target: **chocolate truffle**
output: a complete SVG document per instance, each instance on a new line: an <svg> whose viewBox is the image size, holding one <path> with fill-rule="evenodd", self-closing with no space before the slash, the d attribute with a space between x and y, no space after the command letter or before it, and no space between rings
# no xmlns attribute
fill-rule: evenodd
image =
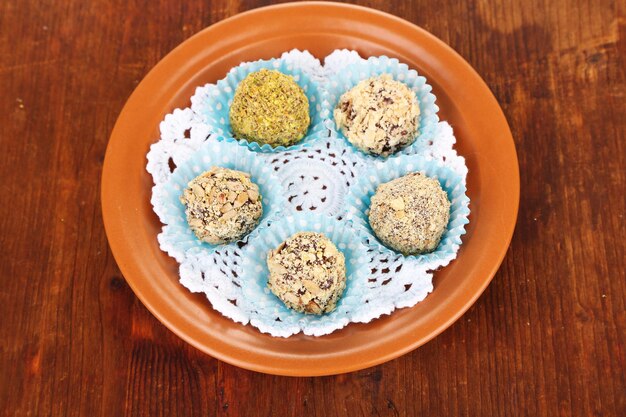
<svg viewBox="0 0 626 417"><path fill-rule="evenodd" d="M256 227L263 212L261 197L258 186L251 181L249 174L238 171L220 167L214 167L190 181L180 200L186 207L185 211L190 228L199 239L210 244L220 244L233 242L239 240L249 233Z"/></svg>
<svg viewBox="0 0 626 417"><path fill-rule="evenodd" d="M387 156L414 142L419 125L420 110L415 93L403 83L393 80L389 74L382 75L364 80L342 95L334 111L334 118L337 126L354 146L365 152L376 155Z"/></svg>
<svg viewBox="0 0 626 417"><path fill-rule="evenodd" d="M380 185L371 199L369 218L371 227L377 237L387 246L406 255L411 255L431 252L437 247L448 224L450 213L450 203L446 193L436 179L430 178L419 172L414 172Z"/></svg>
<svg viewBox="0 0 626 417"><path fill-rule="evenodd" d="M270 274L268 285L269 289L290 308L303 313L318 315L333 311L346 286L346 270L344 256L324 234L311 232L301 232L293 235L268 254L267 261Z"/></svg>
<svg viewBox="0 0 626 417"><path fill-rule="evenodd" d="M292 77L275 70L260 69L260 71L251 73L239 84L235 92L229 115L232 132L236 138L257 142L261 144L268 144L273 147L293 145L304 137L310 124L309 101L302 88L296 83Z"/></svg>

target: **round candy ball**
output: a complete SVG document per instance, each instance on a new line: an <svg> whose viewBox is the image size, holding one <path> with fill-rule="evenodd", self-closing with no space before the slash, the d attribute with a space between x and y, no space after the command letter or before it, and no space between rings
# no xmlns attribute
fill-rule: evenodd
<svg viewBox="0 0 626 417"><path fill-rule="evenodd" d="M302 139L306 134L310 124L309 101L303 90L292 77L275 70L263 69L259 71L251 73L240 83L236 89L229 115L232 132L236 138L257 142L261 144L268 144L273 147L293 145Z"/></svg>
<svg viewBox="0 0 626 417"><path fill-rule="evenodd" d="M185 211L188 223L191 229L200 240L212 244L220 244L234 242L244 237L256 227L263 213L262 200L258 186L251 181L249 174L243 172L220 167L214 167L190 181L180 200L186 207Z"/></svg>
<svg viewBox="0 0 626 417"><path fill-rule="evenodd" d="M346 269L344 256L324 234L311 232L300 232L291 236L268 254L267 261L270 274L268 284L269 289L288 307L302 313L319 315L333 311L346 286Z"/></svg>
<svg viewBox="0 0 626 417"><path fill-rule="evenodd" d="M382 75L364 80L342 95L334 111L334 118L337 126L354 146L367 153L384 156L390 155L414 142L418 131L420 110L415 93L403 83L393 80L389 74Z"/></svg>
<svg viewBox="0 0 626 417"><path fill-rule="evenodd" d="M377 237L387 246L406 255L412 255L430 252L436 249L447 226L450 215L450 202L446 193L436 179L428 177L420 172L414 172L380 185L371 199L369 218L370 226Z"/></svg>

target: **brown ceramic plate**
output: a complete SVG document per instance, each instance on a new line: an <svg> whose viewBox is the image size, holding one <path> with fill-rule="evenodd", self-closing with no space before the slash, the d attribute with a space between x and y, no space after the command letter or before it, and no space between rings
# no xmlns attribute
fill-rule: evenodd
<svg viewBox="0 0 626 417"><path fill-rule="evenodd" d="M134 91L121 113L110 138L103 169L102 200L105 227L113 253L128 283L147 308L172 331L197 348L221 360L248 369L269 373L300 376L335 374L361 369L393 359L422 345L446 329L472 305L492 279L506 252L515 226L519 197L518 164L513 139L502 111L489 89L479 76L458 54L432 35L402 19L371 9L340 4L315 2L281 5L258 9L232 17L205 29L183 43L156 65ZM178 282L177 263L158 248L157 235L161 226L150 205L152 181L145 169L148 147L159 137L158 126L163 117L177 107L186 107L196 87L223 78L229 69L244 61L271 58L293 48L306 49L321 59L337 48L355 49L363 56L388 55L408 64L426 76L436 95L441 117L453 126L458 140L457 150L466 158L469 169L468 188L472 210L467 233L457 259L435 275L434 290L423 302L367 324L352 324L328 336L314 338L300 334L287 339L270 337L249 326L237 324L214 311L204 296L191 293Z"/></svg>

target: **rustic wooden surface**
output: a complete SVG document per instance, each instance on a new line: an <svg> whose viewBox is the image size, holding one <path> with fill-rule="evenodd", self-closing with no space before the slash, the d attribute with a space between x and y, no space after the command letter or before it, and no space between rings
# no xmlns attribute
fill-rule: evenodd
<svg viewBox="0 0 626 417"><path fill-rule="evenodd" d="M205 356L175 337L144 308L122 278L108 247L103 228L99 195L100 174L108 137L125 100L147 71L180 42L215 21L270 2L244 1L6 0L0 2L0 310L0 414L4 416L39 416L332 415L621 416L626 416L625 307L626 31L625 2L580 0L364 1L360 3L393 13L420 25L451 45L478 70L499 100L510 123L520 158L522 197L518 225L509 253L492 284L471 310L442 335L416 351L381 366L346 375L320 378L274 377L242 370Z"/></svg>

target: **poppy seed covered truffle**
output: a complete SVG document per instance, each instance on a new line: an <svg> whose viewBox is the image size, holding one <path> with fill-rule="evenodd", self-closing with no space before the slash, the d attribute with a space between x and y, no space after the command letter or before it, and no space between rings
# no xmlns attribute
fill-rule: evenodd
<svg viewBox="0 0 626 417"><path fill-rule="evenodd" d="M376 236L387 246L406 255L412 255L430 252L436 249L447 226L450 215L450 203L446 193L436 179L428 177L420 172L414 172L380 185L371 199L369 217L370 225Z"/></svg>

